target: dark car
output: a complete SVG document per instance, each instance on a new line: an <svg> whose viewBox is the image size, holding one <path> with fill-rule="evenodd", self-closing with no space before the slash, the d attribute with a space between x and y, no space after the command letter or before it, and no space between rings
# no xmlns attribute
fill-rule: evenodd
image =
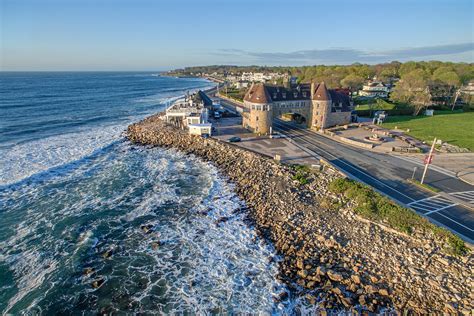
<svg viewBox="0 0 474 316"><path fill-rule="evenodd" d="M206 139L210 137L210 135L208 134L202 134L201 137Z"/></svg>
<svg viewBox="0 0 474 316"><path fill-rule="evenodd" d="M235 136L230 138L227 140L230 142L240 142L241 140L241 138Z"/></svg>

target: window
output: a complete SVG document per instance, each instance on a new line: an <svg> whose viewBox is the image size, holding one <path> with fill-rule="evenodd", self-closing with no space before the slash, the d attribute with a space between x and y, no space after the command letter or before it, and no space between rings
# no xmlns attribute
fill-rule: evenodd
<svg viewBox="0 0 474 316"><path fill-rule="evenodd" d="M302 94L305 99L307 95L306 91L303 91Z"/></svg>
<svg viewBox="0 0 474 316"><path fill-rule="evenodd" d="M283 98L286 99L286 92L283 92L282 95Z"/></svg>
<svg viewBox="0 0 474 316"><path fill-rule="evenodd" d="M299 94L297 92L293 92L294 98L297 98L297 94Z"/></svg>
<svg viewBox="0 0 474 316"><path fill-rule="evenodd" d="M259 119L258 115L257 117L256 115L256 121L260 120Z"/></svg>

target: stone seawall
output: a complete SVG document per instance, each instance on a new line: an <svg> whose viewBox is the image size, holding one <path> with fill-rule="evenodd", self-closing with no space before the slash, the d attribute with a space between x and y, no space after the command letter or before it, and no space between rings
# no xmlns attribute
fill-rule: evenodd
<svg viewBox="0 0 474 316"><path fill-rule="evenodd" d="M280 264L280 277L292 289L292 295L299 295L312 304L317 303L321 311L338 309L380 312L387 308L399 311L428 312L469 313L473 307L473 257L452 257L441 251L443 245L430 234L421 232L410 237L356 216L349 206L334 211L327 199L339 199L327 190L328 184L337 176L335 172L315 172L308 175L308 184L302 184L294 179L295 171L292 167L280 164L257 154L213 139L204 139L166 125L155 115L128 127L127 134L129 140L137 144L152 145L176 149L189 154L193 154L215 165L231 181L235 184L237 193L247 204L249 215L261 235L274 245L277 251L283 258ZM283 294L275 297L275 300L283 300L287 297Z"/></svg>

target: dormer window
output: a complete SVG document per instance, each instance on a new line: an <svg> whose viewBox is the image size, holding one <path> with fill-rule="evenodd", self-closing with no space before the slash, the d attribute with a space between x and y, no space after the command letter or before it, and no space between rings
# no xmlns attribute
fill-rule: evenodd
<svg viewBox="0 0 474 316"><path fill-rule="evenodd" d="M307 95L306 91L303 91L302 94L305 99Z"/></svg>
<svg viewBox="0 0 474 316"><path fill-rule="evenodd" d="M277 93L273 93L273 99L276 99L277 97Z"/></svg>
<svg viewBox="0 0 474 316"><path fill-rule="evenodd" d="M286 99L286 92L283 92L282 95L283 98Z"/></svg>
<svg viewBox="0 0 474 316"><path fill-rule="evenodd" d="M298 93L297 92L293 92L294 98L297 98Z"/></svg>

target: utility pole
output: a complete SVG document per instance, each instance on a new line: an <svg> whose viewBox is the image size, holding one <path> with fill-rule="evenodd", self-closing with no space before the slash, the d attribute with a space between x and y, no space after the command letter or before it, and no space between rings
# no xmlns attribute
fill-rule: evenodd
<svg viewBox="0 0 474 316"><path fill-rule="evenodd" d="M420 183L423 184L425 178L426 172L427 174L428 167L431 162L435 144L437 139L435 137L431 147L428 157L425 158L425 166L421 181Z"/></svg>

